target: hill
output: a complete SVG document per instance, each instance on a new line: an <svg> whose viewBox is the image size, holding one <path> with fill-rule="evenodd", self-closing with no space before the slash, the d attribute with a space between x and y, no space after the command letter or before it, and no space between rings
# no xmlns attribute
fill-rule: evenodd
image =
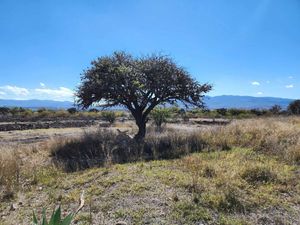
<svg viewBox="0 0 300 225"><path fill-rule="evenodd" d="M271 97L260 97L244 96L222 95L223 96L207 97L206 97L205 101L206 105L209 109L226 108L239 108L250 109L255 108L264 109L268 109L275 105L275 104L280 105L284 110L289 104L289 103L293 101L295 99L290 99Z"/></svg>
<svg viewBox="0 0 300 225"><path fill-rule="evenodd" d="M33 109L45 107L45 108L54 109L64 109L68 108L73 107L74 103L73 103L69 101L64 101L44 100L35 100L37 99L29 100L20 100L0 99L0 106L11 107L18 107L29 108Z"/></svg>
<svg viewBox="0 0 300 225"><path fill-rule="evenodd" d="M274 104L280 105L284 110L293 99L289 99L272 97L261 97L243 96L225 95L220 96L215 96L213 97L209 96L205 97L205 102L206 106L210 109L225 108L240 108L249 109L253 108L266 109L271 108ZM69 101L64 101L42 100L10 100L0 99L0 106L13 107L17 107L30 108L32 109L44 107L46 108L57 109L61 108L64 109L69 108L74 106L74 103Z"/></svg>

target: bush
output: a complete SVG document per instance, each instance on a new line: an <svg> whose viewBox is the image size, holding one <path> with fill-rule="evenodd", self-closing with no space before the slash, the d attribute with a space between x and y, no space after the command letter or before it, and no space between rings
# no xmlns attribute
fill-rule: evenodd
<svg viewBox="0 0 300 225"><path fill-rule="evenodd" d="M103 111L101 114L104 119L105 120L111 124L113 124L115 122L116 118L116 113L112 111Z"/></svg>
<svg viewBox="0 0 300 225"><path fill-rule="evenodd" d="M249 183L254 185L257 184L273 182L277 179L276 173L275 175L268 167L262 166L256 166L254 167L247 168L242 172L241 177L244 179Z"/></svg>
<svg viewBox="0 0 300 225"><path fill-rule="evenodd" d="M282 110L282 109L280 105L275 105L271 107L269 111L274 115L279 115Z"/></svg>
<svg viewBox="0 0 300 225"><path fill-rule="evenodd" d="M89 112L91 112L95 113L99 112L99 110L95 108L91 108L90 110L89 108Z"/></svg>
<svg viewBox="0 0 300 225"><path fill-rule="evenodd" d="M222 116L226 116L227 112L227 109L225 108L219 108L221 109L216 109L217 113L221 115Z"/></svg>
<svg viewBox="0 0 300 225"><path fill-rule="evenodd" d="M10 110L8 107L0 107L0 113L1 115L5 115L9 114Z"/></svg>
<svg viewBox="0 0 300 225"><path fill-rule="evenodd" d="M163 123L166 123L168 118L171 116L171 113L169 109L165 108L155 108L151 113L151 117L152 117L157 128L160 130Z"/></svg>
<svg viewBox="0 0 300 225"><path fill-rule="evenodd" d="M246 208L241 201L240 201L236 192L237 191L232 188L227 188L229 189L226 189L218 205L218 209L223 211L231 213L234 212L244 213Z"/></svg>
<svg viewBox="0 0 300 225"><path fill-rule="evenodd" d="M75 114L77 111L78 110L74 107L70 108L68 108L67 111L71 114Z"/></svg>
<svg viewBox="0 0 300 225"><path fill-rule="evenodd" d="M288 112L295 115L300 115L300 100L296 100L292 102L291 102L288 107Z"/></svg>

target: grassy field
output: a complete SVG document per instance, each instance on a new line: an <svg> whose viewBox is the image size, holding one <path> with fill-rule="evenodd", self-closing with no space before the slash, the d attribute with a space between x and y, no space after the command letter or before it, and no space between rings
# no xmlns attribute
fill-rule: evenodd
<svg viewBox="0 0 300 225"><path fill-rule="evenodd" d="M65 215L77 209L80 195L84 191L85 201L84 207L77 215L73 224L115 224L120 221L130 224L300 224L300 172L299 168L300 156L300 118L294 117L274 118L252 119L234 121L226 126L201 126L190 124L173 125L169 124L163 133L156 133L151 129L146 139L158 152L162 150L159 143L170 143L164 150L173 151L172 159L156 159L149 161L142 160L123 164L106 163L102 168L89 168L81 171L67 172L52 163L51 152L59 146L66 144L58 137L54 136L38 142L14 144L8 141L0 149L1 200L0 213L0 224L30 224L33 209L39 216L45 207L50 214L55 206L62 205ZM75 135L63 137L81 141L82 129L67 130ZM10 134L14 136L27 134L31 131L20 131ZM2 143L12 136L0 134ZM129 134L134 132L129 125L124 127L117 126L116 128L129 129ZM63 129L52 132L64 133Z"/></svg>

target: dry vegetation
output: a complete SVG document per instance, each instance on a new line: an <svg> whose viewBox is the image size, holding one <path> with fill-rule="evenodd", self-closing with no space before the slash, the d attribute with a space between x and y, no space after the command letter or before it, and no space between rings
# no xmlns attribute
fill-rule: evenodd
<svg viewBox="0 0 300 225"><path fill-rule="evenodd" d="M86 193L86 204L75 220L75 224L114 224L118 221L124 221L128 224L279 224L298 224L300 220L300 184L299 180L300 146L300 118L294 117L250 119L234 121L226 126L185 126L182 130L174 129L171 124L161 133L156 133L152 128L143 144L135 144L125 134L104 130L89 132L78 138L56 139L39 144L2 146L0 150L0 183L1 191L0 224L30 224L33 208L39 212L45 207L52 210L55 205L61 204L66 213L76 209L79 196L83 189ZM97 166L101 168L88 168Z"/></svg>

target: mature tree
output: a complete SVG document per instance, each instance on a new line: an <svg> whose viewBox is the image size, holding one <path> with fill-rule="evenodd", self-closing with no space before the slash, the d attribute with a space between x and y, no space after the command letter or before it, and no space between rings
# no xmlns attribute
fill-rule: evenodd
<svg viewBox="0 0 300 225"><path fill-rule="evenodd" d="M296 100L292 102L291 102L288 107L288 112L292 114L299 115L300 115L300 100Z"/></svg>
<svg viewBox="0 0 300 225"><path fill-rule="evenodd" d="M149 56L135 57L124 52L116 52L111 56L104 56L99 58L91 63L91 67L84 71L81 78L81 83L77 92L78 102L83 108L87 108L95 103L103 107L119 106L123 106L131 112L135 120L139 130L135 137L137 139L144 139L146 131L146 125L149 113L157 106L163 103L173 104L180 100L186 107L191 106L203 107L203 94L211 90L211 85L207 84L202 85L192 78L188 72L182 67L178 66L171 58L167 56L154 54Z"/></svg>

